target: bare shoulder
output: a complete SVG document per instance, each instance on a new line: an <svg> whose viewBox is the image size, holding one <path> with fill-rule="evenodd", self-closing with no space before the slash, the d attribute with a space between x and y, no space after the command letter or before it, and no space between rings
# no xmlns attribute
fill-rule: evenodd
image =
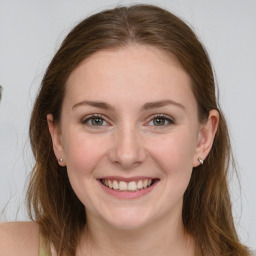
<svg viewBox="0 0 256 256"><path fill-rule="evenodd" d="M0 256L13 256L17 255L22 256L38 256L39 252L39 229L38 225L32 222L10 222L8 223L0 223Z"/></svg>

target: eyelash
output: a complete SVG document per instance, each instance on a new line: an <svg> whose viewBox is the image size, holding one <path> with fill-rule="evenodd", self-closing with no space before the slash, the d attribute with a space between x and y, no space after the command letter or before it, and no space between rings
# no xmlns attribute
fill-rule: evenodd
<svg viewBox="0 0 256 256"><path fill-rule="evenodd" d="M152 116L150 120L147 124L147 126L148 126L150 122L154 122L154 120L161 119L168 122L166 125L166 123L163 125L152 125L156 128L163 128L167 126L169 126L175 124L175 123L174 119L164 114L158 114L153 116Z"/></svg>
<svg viewBox="0 0 256 256"><path fill-rule="evenodd" d="M91 127L95 129L101 129L102 126L111 126L108 121L104 120L106 119L103 115L99 114L92 114L94 115L87 116L83 119L82 120L82 124ZM152 126L155 128L163 128L170 125L175 124L175 123L174 119L164 114L158 114L151 117L150 116L150 121L146 123L146 126ZM150 123L157 119L165 121L163 125L150 125ZM97 119L98 119L102 122L101 123L100 125L95 125L88 122L94 122L92 121ZM107 125L101 124L105 122ZM166 123L167 121L167 125Z"/></svg>
<svg viewBox="0 0 256 256"><path fill-rule="evenodd" d="M88 122L98 119L102 120L102 122L106 122L108 126L110 125L101 114L92 114L94 115L87 116L83 119L82 120L82 124L87 125L87 126L92 127L96 129L100 129L103 125L93 125L91 122L91 124Z"/></svg>

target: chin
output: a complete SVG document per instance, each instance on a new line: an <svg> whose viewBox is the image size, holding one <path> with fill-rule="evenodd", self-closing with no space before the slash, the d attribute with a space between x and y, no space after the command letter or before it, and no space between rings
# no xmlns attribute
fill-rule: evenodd
<svg viewBox="0 0 256 256"><path fill-rule="evenodd" d="M118 213L112 213L109 217L109 219L106 215L105 221L111 226L117 229L124 230L135 230L140 229L148 225L150 221L149 215L148 217L146 213L143 213L135 211L131 211L127 210L128 211L122 211Z"/></svg>
<svg viewBox="0 0 256 256"><path fill-rule="evenodd" d="M146 222L135 220L136 221L131 221L133 220L127 221L128 220L124 221L120 220L120 221L109 222L110 225L116 229L125 230L136 230L141 229L146 226Z"/></svg>

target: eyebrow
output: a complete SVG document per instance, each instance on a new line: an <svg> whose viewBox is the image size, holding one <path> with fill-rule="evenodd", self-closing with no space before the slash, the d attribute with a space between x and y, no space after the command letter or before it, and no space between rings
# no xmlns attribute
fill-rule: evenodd
<svg viewBox="0 0 256 256"><path fill-rule="evenodd" d="M184 105L181 104L177 102L170 100L161 100L163 101L159 101L153 102L145 103L142 108L144 110L148 110L150 109L163 107L167 105L172 105L182 108L184 111L185 109Z"/></svg>
<svg viewBox="0 0 256 256"><path fill-rule="evenodd" d="M177 102L170 100L161 100L163 101L149 102L144 104L141 109L144 110L149 110L151 109L163 107L167 105L173 105L182 108L184 111L185 109L184 105L181 104ZM86 105L102 109L106 110L110 110L114 111L115 109L115 108L107 103L103 102L93 101L83 101L76 104L72 107L72 109L77 108L77 107Z"/></svg>
<svg viewBox="0 0 256 256"><path fill-rule="evenodd" d="M115 110L113 109L115 108L110 105L104 102L92 101L83 101L81 102L80 102L76 104L72 107L72 109L77 108L77 107L86 105L94 107L99 108L106 110Z"/></svg>

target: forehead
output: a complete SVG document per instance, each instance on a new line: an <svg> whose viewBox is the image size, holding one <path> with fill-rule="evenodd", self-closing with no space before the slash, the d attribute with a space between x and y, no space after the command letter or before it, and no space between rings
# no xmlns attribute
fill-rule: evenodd
<svg viewBox="0 0 256 256"><path fill-rule="evenodd" d="M135 97L140 101L147 100L145 101L158 100L161 98L171 96L178 98L183 98L187 100L192 97L194 98L191 88L191 80L189 76L183 69L175 57L153 46L137 45L129 45L128 47L106 50L102 50L95 53L88 58L81 62L79 66L72 72L67 81L66 88L66 98L68 97L78 101L87 98L101 97L103 100L112 101L114 97L123 98L123 102L129 101L131 97Z"/></svg>

